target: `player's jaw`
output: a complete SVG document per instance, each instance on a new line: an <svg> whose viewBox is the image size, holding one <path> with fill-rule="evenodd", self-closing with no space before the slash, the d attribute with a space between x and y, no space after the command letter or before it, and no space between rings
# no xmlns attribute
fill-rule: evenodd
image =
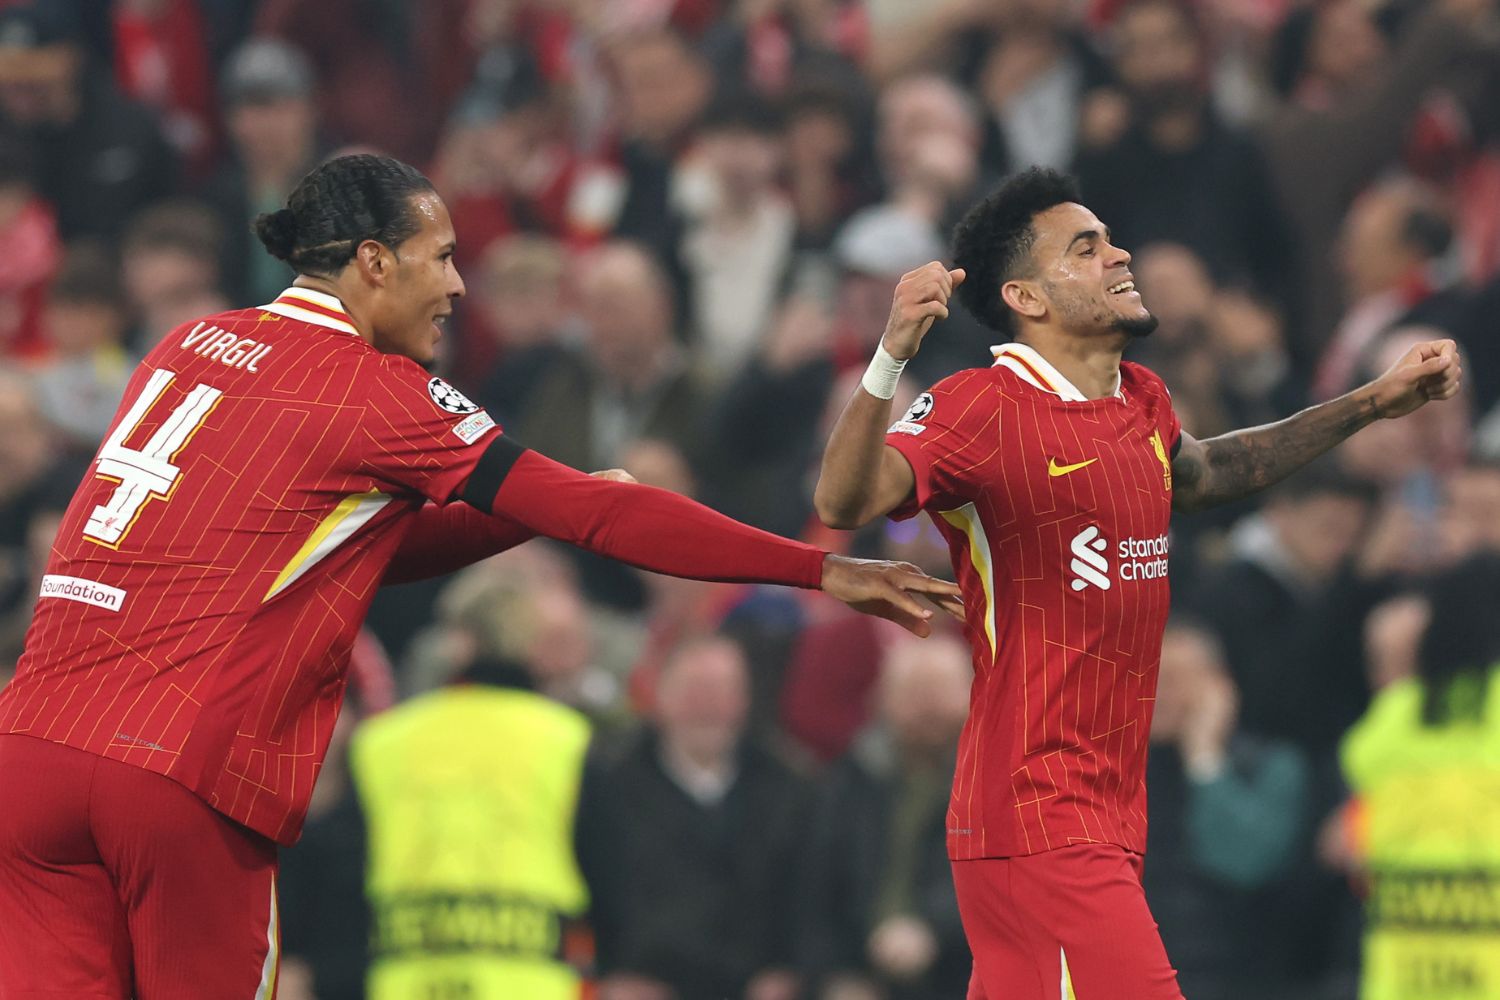
<svg viewBox="0 0 1500 1000"><path fill-rule="evenodd" d="M1125 267L1113 269L1105 276L1102 291L1104 303L1114 318L1110 325L1113 329L1134 337L1146 336L1155 330L1159 321L1146 307L1136 286L1134 275Z"/></svg>

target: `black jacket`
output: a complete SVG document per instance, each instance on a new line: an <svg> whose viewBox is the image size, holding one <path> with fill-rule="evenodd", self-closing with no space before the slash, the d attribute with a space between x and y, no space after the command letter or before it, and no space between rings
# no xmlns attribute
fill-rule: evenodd
<svg viewBox="0 0 1500 1000"><path fill-rule="evenodd" d="M578 811L578 858L591 888L599 974L636 973L670 984L681 1000L742 996L747 982L762 970L793 965L796 863L805 835L808 795L804 781L771 754L748 744L740 750L738 775L724 799L705 806L689 796L664 772L655 733L637 734L613 760L601 753L592 760Z"/></svg>
<svg viewBox="0 0 1500 1000"><path fill-rule="evenodd" d="M891 867L891 831L901 786L897 762L889 747L865 737L834 766L822 790L804 864L801 961L815 983L839 972L882 982L868 959L867 944L882 915L878 911L883 882ZM907 859L912 866L911 915L926 922L939 942L939 954L932 968L915 982L885 984L899 1000L937 1000L964 995L971 971L971 958L962 929L946 843L945 823L948 801L946 794L939 798L924 824L918 857Z"/></svg>

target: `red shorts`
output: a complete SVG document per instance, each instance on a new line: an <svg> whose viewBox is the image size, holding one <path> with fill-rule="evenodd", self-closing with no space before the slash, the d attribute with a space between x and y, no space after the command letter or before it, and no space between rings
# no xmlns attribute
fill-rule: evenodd
<svg viewBox="0 0 1500 1000"><path fill-rule="evenodd" d="M975 962L968 1000L1183 1000L1175 972L1166 956L1156 924L1146 904L1140 878L1142 858L1116 846L1090 844L1014 858L956 861L952 866L962 920Z"/></svg>
<svg viewBox="0 0 1500 1000"><path fill-rule="evenodd" d="M277 969L276 850L274 842L223 817L178 783L154 773L28 736L0 734L0 1000L202 1000L206 998L272 999Z"/></svg>

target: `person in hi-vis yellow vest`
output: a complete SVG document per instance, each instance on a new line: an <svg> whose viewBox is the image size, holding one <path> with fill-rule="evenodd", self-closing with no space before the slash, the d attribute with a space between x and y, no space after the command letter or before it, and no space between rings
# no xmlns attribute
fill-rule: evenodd
<svg viewBox="0 0 1500 1000"><path fill-rule="evenodd" d="M1355 839L1369 883L1360 1000L1500 1000L1500 554L1471 558L1435 580L1428 593L1431 617L1419 648L1418 676L1393 683L1379 692L1366 714L1346 736L1342 749L1343 767L1356 798Z"/></svg>
<svg viewBox="0 0 1500 1000"><path fill-rule="evenodd" d="M372 922L368 998L377 1000L578 1000L582 987L579 972L563 958L571 928L588 913L589 893L575 853L575 822L592 727L582 713L535 692L524 649L537 617L532 579L492 592L510 650L481 641L478 655L456 682L413 698L365 723L354 735L350 763L368 826L367 890Z"/></svg>

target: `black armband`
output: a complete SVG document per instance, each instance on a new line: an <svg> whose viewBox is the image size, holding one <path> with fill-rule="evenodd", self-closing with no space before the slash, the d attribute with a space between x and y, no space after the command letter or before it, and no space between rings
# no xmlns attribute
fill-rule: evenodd
<svg viewBox="0 0 1500 1000"><path fill-rule="evenodd" d="M472 473L459 495L460 499L487 514L492 512L497 494L514 465L527 450L505 434L498 435L481 456Z"/></svg>

